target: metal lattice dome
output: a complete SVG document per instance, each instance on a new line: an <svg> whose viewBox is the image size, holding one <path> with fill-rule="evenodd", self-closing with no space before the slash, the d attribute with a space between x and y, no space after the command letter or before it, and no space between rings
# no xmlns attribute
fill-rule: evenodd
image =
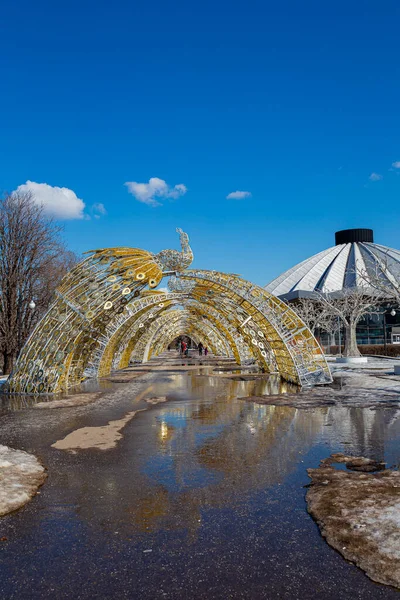
<svg viewBox="0 0 400 600"><path fill-rule="evenodd" d="M395 281L400 281L400 251L373 242L373 231L369 229L352 229L336 232L335 237L336 245L325 250L301 262L285 272L265 286L266 291L289 300L297 297L311 294L315 292L330 293L358 287L367 287L366 274L379 274L390 286Z"/></svg>

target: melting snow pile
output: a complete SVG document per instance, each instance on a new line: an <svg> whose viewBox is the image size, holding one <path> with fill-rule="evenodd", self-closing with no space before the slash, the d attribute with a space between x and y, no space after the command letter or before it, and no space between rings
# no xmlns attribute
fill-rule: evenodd
<svg viewBox="0 0 400 600"><path fill-rule="evenodd" d="M39 462L36 457L23 451L12 449L6 446L0 445L0 517L21 507L29 501L36 493L39 486L43 484L47 476L44 468Z"/></svg>
<svg viewBox="0 0 400 600"><path fill-rule="evenodd" d="M353 562L363 569L370 578L384 584L400 587L400 472L388 470L373 473L338 470L330 465L334 462L346 463L349 469L365 460L366 471L373 462L361 457L356 458L338 454L321 462L321 467L307 470L312 482L307 494L308 510L315 519L328 543L336 549L347 559ZM375 463L379 469L380 463Z"/></svg>

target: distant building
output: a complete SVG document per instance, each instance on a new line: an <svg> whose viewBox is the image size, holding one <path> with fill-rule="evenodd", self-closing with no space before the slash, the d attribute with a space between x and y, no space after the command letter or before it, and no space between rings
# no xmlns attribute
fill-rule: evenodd
<svg viewBox="0 0 400 600"><path fill-rule="evenodd" d="M288 302L293 302L300 298L315 296L315 292L325 293L340 292L344 290L359 287L366 287L365 279L361 278L357 273L374 273L379 269L382 277L386 279L390 286L390 277L400 282L400 251L374 243L372 229L350 229L341 231L335 233L335 245L305 260L291 268L265 286L266 290L284 300ZM384 324L386 320L386 338L389 343L400 344L400 307L396 307L396 315L392 315L388 311L366 317L359 324L357 331L357 344L383 344L385 339L384 332ZM385 265L385 272L380 269L380 265Z"/></svg>

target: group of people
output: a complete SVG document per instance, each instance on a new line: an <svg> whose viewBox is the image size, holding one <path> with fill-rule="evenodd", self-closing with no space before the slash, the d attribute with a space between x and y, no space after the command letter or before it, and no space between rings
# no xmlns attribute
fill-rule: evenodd
<svg viewBox="0 0 400 600"><path fill-rule="evenodd" d="M202 342L199 342L198 347L199 356L203 356L202 355L204 351L204 355L207 356L208 352L208 348L203 346Z"/></svg>
<svg viewBox="0 0 400 600"><path fill-rule="evenodd" d="M178 347L179 351L181 357L187 357L189 352L189 349L187 343L183 340L181 340ZM208 348L203 345L201 341L198 345L198 350L199 356L205 355L206 357L208 354Z"/></svg>

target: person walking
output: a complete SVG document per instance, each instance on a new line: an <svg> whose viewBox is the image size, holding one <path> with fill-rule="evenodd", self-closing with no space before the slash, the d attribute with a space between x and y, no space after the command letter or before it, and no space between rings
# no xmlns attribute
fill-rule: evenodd
<svg viewBox="0 0 400 600"><path fill-rule="evenodd" d="M185 341L182 341L181 347L182 349L182 357L187 356L187 345Z"/></svg>
<svg viewBox="0 0 400 600"><path fill-rule="evenodd" d="M198 346L198 350L199 356L202 356L204 346L203 346L202 342L199 342Z"/></svg>
<svg viewBox="0 0 400 600"><path fill-rule="evenodd" d="M204 349L204 355L207 356L208 354L208 349L206 346Z"/></svg>

